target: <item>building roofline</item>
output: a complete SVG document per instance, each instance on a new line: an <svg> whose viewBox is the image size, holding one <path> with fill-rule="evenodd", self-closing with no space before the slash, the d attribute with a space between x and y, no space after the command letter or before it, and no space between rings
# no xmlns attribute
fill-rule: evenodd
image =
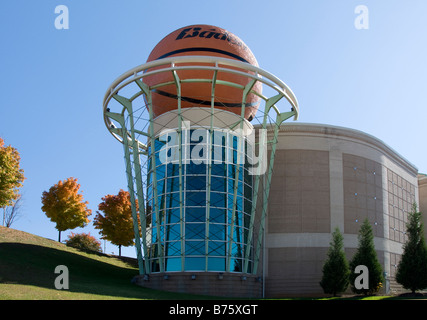
<svg viewBox="0 0 427 320"><path fill-rule="evenodd" d="M304 122L292 123L287 122L281 125L279 132L282 133L298 133L313 134L318 136L321 135L333 137L333 136L342 138L355 139L374 146L394 160L405 167L415 175L418 175L418 168L413 164L379 138L359 130L343 127L332 125L316 123L302 123ZM272 130L271 125L268 130Z"/></svg>

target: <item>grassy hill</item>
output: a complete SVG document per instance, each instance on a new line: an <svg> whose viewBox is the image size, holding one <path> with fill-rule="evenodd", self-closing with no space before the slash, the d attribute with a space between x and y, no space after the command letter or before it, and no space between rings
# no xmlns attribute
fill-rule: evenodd
<svg viewBox="0 0 427 320"><path fill-rule="evenodd" d="M170 293L144 288L131 284L131 279L139 272L135 265L107 255L94 253L87 253L68 247L64 244L28 233L0 226L0 300L11 299L56 299L72 300L79 299L116 299L200 299L200 296ZM57 265L64 265L68 267L69 273L69 290L55 290L54 282L58 274L53 273Z"/></svg>

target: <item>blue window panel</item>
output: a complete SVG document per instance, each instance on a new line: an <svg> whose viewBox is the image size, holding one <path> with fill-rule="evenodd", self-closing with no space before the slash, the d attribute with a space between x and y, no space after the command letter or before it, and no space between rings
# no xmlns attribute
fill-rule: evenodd
<svg viewBox="0 0 427 320"><path fill-rule="evenodd" d="M218 177L212 176L211 179L211 191L227 192L226 191L227 186L226 182L226 179L222 177Z"/></svg>
<svg viewBox="0 0 427 320"><path fill-rule="evenodd" d="M236 210L241 211L243 208L243 198L237 195L235 203L236 205ZM229 193L228 196L228 206L229 210L232 210L234 206L234 195Z"/></svg>
<svg viewBox="0 0 427 320"><path fill-rule="evenodd" d="M225 177L227 174L227 165L224 163L216 164L214 161L211 166L211 175L221 176Z"/></svg>
<svg viewBox="0 0 427 320"><path fill-rule="evenodd" d="M226 261L226 259L224 258L213 257L209 257L208 260L208 271L225 271Z"/></svg>
<svg viewBox="0 0 427 320"><path fill-rule="evenodd" d="M180 256L181 254L181 242L179 241L175 241L171 242L166 242L165 247L165 256Z"/></svg>
<svg viewBox="0 0 427 320"><path fill-rule="evenodd" d="M186 222L204 222L206 218L206 208L204 207L187 207L186 210Z"/></svg>
<svg viewBox="0 0 427 320"><path fill-rule="evenodd" d="M166 225L166 229L165 238L166 241L179 240L181 239L181 235L180 224L173 224L171 225Z"/></svg>
<svg viewBox="0 0 427 320"><path fill-rule="evenodd" d="M197 175L195 176L187 176L186 179L186 190L206 190L206 176L201 175Z"/></svg>
<svg viewBox="0 0 427 320"><path fill-rule="evenodd" d="M166 201L167 208L181 207L180 206L180 196L179 192L175 192L177 193L173 193L167 194Z"/></svg>
<svg viewBox="0 0 427 320"><path fill-rule="evenodd" d="M211 222L222 223L226 223L226 210L224 209L219 209L211 207L210 210L209 221Z"/></svg>
<svg viewBox="0 0 427 320"><path fill-rule="evenodd" d="M166 258L165 261L165 270L168 271L181 271L181 258Z"/></svg>
<svg viewBox="0 0 427 320"><path fill-rule="evenodd" d="M165 188L166 186L165 181L166 183L165 179L160 179L162 178L157 177L157 194L160 195L165 193L166 188ZM154 188L153 191L155 191Z"/></svg>
<svg viewBox="0 0 427 320"><path fill-rule="evenodd" d="M225 208L226 206L226 194L224 193L211 192L210 197L210 204L212 207L219 208Z"/></svg>
<svg viewBox="0 0 427 320"><path fill-rule="evenodd" d="M165 165L161 165L156 168L156 176L157 180L164 179L165 177L165 170L166 172L165 167L166 169Z"/></svg>
<svg viewBox="0 0 427 320"><path fill-rule="evenodd" d="M225 256L226 254L226 250L227 242L219 241L209 241L209 256Z"/></svg>
<svg viewBox="0 0 427 320"><path fill-rule="evenodd" d="M178 176L179 174L179 164L172 163L168 163L167 166L167 176L169 177Z"/></svg>
<svg viewBox="0 0 427 320"><path fill-rule="evenodd" d="M175 192L179 192L179 177L175 177L173 178L168 178L167 181L167 187L166 189L167 193ZM183 179L184 181L184 178Z"/></svg>
<svg viewBox="0 0 427 320"><path fill-rule="evenodd" d="M209 224L209 239L212 240L220 240L224 241L227 240L226 237L226 225L222 224L211 224L213 223Z"/></svg>
<svg viewBox="0 0 427 320"><path fill-rule="evenodd" d="M186 165L186 173L187 175L192 174L206 174L207 172L207 165L202 163L200 164L196 164L192 161L191 161L187 164Z"/></svg>
<svg viewBox="0 0 427 320"><path fill-rule="evenodd" d="M243 231L244 229L240 227L240 226L237 222L240 220L236 219L233 231L233 242L243 242L244 238L242 237L244 236ZM228 233L229 239L227 240L230 240L231 234L231 225L232 224L228 225Z"/></svg>
<svg viewBox="0 0 427 320"><path fill-rule="evenodd" d="M206 259L203 257L192 258L186 257L185 260L185 270L188 271L204 271L205 269L205 267Z"/></svg>
<svg viewBox="0 0 427 320"><path fill-rule="evenodd" d="M201 240L205 239L206 235L206 227L205 223L186 223L185 226L185 236L186 240L193 239Z"/></svg>
<svg viewBox="0 0 427 320"><path fill-rule="evenodd" d="M205 206L206 204L206 192L186 192L186 206Z"/></svg>
<svg viewBox="0 0 427 320"><path fill-rule="evenodd" d="M151 198L153 196L152 191L153 193L153 187L151 183L147 188L147 198Z"/></svg>
<svg viewBox="0 0 427 320"><path fill-rule="evenodd" d="M185 254L186 256L197 255L205 255L205 241L186 241L185 244Z"/></svg>
<svg viewBox="0 0 427 320"><path fill-rule="evenodd" d="M232 197L234 194L234 186L235 180L233 179L228 179L228 192ZM243 194L243 183L238 181L237 190L237 195L242 196Z"/></svg>
<svg viewBox="0 0 427 320"><path fill-rule="evenodd" d="M165 219L166 223L178 223L180 220L180 210L178 209L169 209L167 210L166 211L166 217Z"/></svg>
<svg viewBox="0 0 427 320"><path fill-rule="evenodd" d="M165 198L166 200L165 194L162 194L158 196L158 203L159 211L164 210L165 208ZM160 215L161 219L163 218L163 215Z"/></svg>

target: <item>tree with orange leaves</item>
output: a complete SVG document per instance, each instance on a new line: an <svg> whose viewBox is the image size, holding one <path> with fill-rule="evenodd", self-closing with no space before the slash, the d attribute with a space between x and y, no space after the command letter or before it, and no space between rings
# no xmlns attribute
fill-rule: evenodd
<svg viewBox="0 0 427 320"><path fill-rule="evenodd" d="M0 208L4 208L12 204L19 197L18 190L22 186L25 179L24 175L24 171L20 167L20 156L18 150L12 147L4 145L4 140L0 137Z"/></svg>
<svg viewBox="0 0 427 320"><path fill-rule="evenodd" d="M42 210L51 221L56 223L56 228L59 232L59 243L61 240L61 232L69 229L73 229L77 227L85 227L89 222L88 216L90 216L92 211L87 208L88 201L83 202L83 195L78 193L81 185L77 183L77 179L71 177L63 181L60 181L50 188L48 192L44 191L42 197Z"/></svg>
<svg viewBox="0 0 427 320"><path fill-rule="evenodd" d="M135 234L134 231L130 195L128 191L120 190L118 195L107 195L101 199L102 201L97 208L105 214L103 216L98 210L93 222L95 229L99 229L103 239L109 240L113 244L119 246L119 256L121 256L121 246L127 246L134 245ZM141 231L139 227L139 232Z"/></svg>

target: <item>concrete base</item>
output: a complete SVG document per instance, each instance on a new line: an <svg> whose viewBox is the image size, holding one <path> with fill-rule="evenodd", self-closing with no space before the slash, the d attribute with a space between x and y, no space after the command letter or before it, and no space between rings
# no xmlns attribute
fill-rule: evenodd
<svg viewBox="0 0 427 320"><path fill-rule="evenodd" d="M139 275L134 277L133 282L140 286L159 290L175 292L224 297L245 298L262 298L262 280L260 276L249 274L223 273L209 272L175 272L173 273L159 273L147 275Z"/></svg>

